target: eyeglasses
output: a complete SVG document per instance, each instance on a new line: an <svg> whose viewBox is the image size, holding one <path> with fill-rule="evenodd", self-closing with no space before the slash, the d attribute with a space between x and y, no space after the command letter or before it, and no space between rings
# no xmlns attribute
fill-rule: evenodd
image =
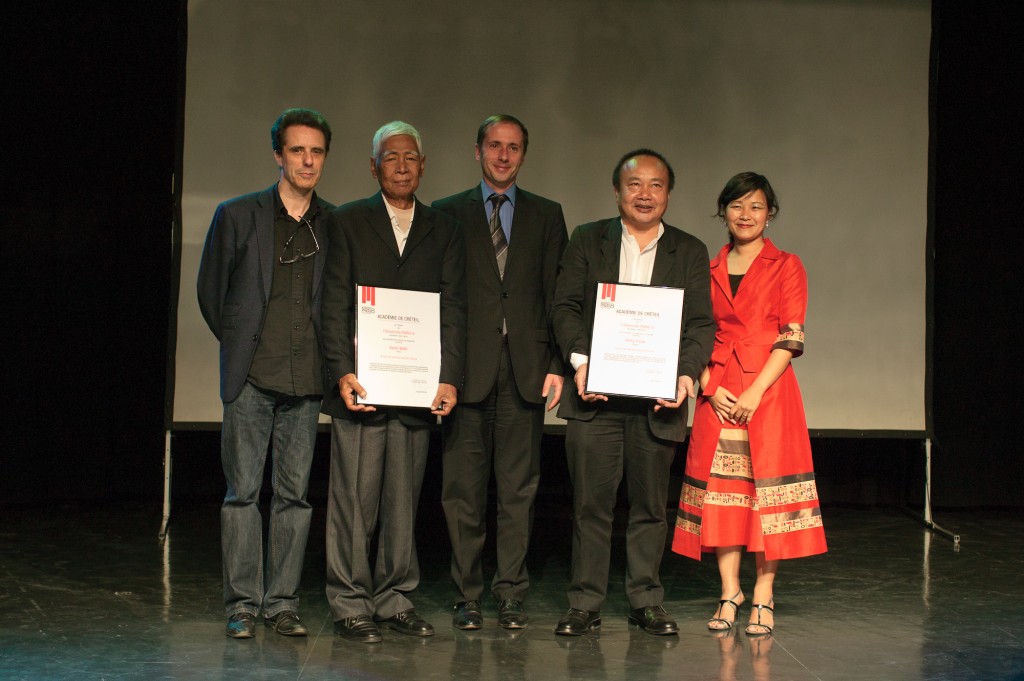
<svg viewBox="0 0 1024 681"><path fill-rule="evenodd" d="M303 217L300 220L300 224L285 243L283 252L279 259L280 264L292 264L312 257L318 253L320 248L311 224L307 218ZM313 240L314 248L312 252L306 253L301 253L287 260L284 254L287 253L293 240L302 228L303 223L307 227Z"/></svg>

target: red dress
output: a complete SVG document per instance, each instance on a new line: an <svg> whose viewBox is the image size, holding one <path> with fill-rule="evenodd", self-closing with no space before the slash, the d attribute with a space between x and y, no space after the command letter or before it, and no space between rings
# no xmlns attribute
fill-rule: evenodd
<svg viewBox="0 0 1024 681"><path fill-rule="evenodd" d="M801 395L791 363L764 395L748 427L720 423L709 400L699 397L689 442L685 474L672 547L675 552L699 560L702 551L710 551L717 546L744 546L751 551L764 551L766 560L794 558L827 551L814 478L812 456ZM734 297L731 291L726 261L731 245L725 245L711 263L713 312L718 327L709 366L710 380L703 393L712 395L720 384L737 396L755 380L774 348L785 348L802 355L807 294L806 273L798 257L781 251L768 239L744 276Z"/></svg>

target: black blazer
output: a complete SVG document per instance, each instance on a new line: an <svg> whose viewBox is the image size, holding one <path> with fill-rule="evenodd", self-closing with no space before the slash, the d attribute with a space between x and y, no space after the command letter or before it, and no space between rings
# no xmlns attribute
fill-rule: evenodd
<svg viewBox="0 0 1024 681"><path fill-rule="evenodd" d="M568 363L571 353L589 354L598 282L618 282L622 226L619 217L578 226L574 232L560 264L553 309L553 325L557 341L567 365L566 382L558 412L561 418L591 420L602 403L585 403L575 392L575 372ZM679 355L679 376L690 376L696 385L700 373L708 362L714 341L715 325L711 310L709 261L707 249L699 239L666 224L664 233L658 243L650 285L685 288L683 327ZM679 409L648 410L648 419L652 434L662 439L682 442L686 435L687 408L685 404Z"/></svg>
<svg viewBox="0 0 1024 681"><path fill-rule="evenodd" d="M231 402L238 396L247 378L267 310L275 261L274 220L274 196L275 184L265 190L235 198L222 203L217 207L205 241L197 281L197 293L200 310L209 327L220 342L220 392L222 401ZM335 206L317 197L317 210L311 225L321 250L314 257L311 313L315 332L320 336L321 282L328 250L327 216Z"/></svg>
<svg viewBox="0 0 1024 681"><path fill-rule="evenodd" d="M541 394L545 377L549 372L561 376L564 372L550 324L550 314L559 260L567 242L567 232L561 205L517 187L504 279L499 274L486 216L485 201L478 185L469 190L434 202L433 207L456 218L461 223L465 244L468 311L466 371L461 402L479 402L486 398L495 383L501 351L503 318L507 328L509 350L515 382L522 399L530 403L544 404Z"/></svg>
<svg viewBox="0 0 1024 681"><path fill-rule="evenodd" d="M324 398L322 411L332 416L355 419L362 415L346 408L338 390L338 379L355 371L354 335L356 284L371 286L440 293L441 347L441 367L439 381L461 389L464 369L466 315L464 245L458 223L450 217L416 201L410 234L403 253L399 255L396 239L382 195L378 192L374 196L342 205L330 213L328 220L328 234L335 246L325 266L321 320L324 358L330 384ZM425 409L399 409L400 419L409 426L436 424L436 416Z"/></svg>

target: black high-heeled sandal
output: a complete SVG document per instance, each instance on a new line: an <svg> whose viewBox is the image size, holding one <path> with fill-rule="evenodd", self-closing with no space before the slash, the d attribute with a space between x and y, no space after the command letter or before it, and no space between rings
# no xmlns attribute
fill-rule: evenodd
<svg viewBox="0 0 1024 681"><path fill-rule="evenodd" d="M774 623L774 601L772 598L767 605L763 604L753 604L752 607L757 613L757 622L749 622L745 629L745 633L749 636L754 637L759 637L770 636L773 631L773 626L761 623L761 616L762 610L767 610L773 614L773 625ZM764 631L756 629L752 630L752 627L760 627Z"/></svg>
<svg viewBox="0 0 1024 681"><path fill-rule="evenodd" d="M720 615L724 614L723 609L726 604L731 605L734 609L734 616L733 620L728 620L721 617L712 617L707 623L708 630L715 632L722 632L731 630L739 616L739 610L742 603L738 604L733 600L742 595L741 589L730 599L723 599L718 601L719 606L715 613ZM725 625L721 627L711 626L716 623L721 623Z"/></svg>

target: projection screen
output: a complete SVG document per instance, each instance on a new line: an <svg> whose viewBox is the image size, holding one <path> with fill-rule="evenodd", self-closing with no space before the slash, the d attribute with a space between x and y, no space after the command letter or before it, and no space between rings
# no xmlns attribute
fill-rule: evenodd
<svg viewBox="0 0 1024 681"><path fill-rule="evenodd" d="M199 314L194 287L203 239L218 201L270 186L277 178L268 129L283 108L302 105L323 111L335 134L318 194L335 204L367 196L379 189L369 173L370 136L383 123L399 118L415 125L423 136L428 165L417 196L426 203L479 183L481 171L473 156L476 127L490 113L510 113L522 119L530 130L530 147L518 185L562 202L568 227L616 214L610 176L616 158L633 147L653 147L668 156L678 176L665 221L701 237L713 255L726 240L725 228L713 215L718 192L731 174L748 169L766 174L780 195L781 211L768 233L780 248L800 255L808 271L810 292L806 354L795 361L811 429L822 431L923 431L925 427L926 231L930 3L918 0L836 1L531 0L509 3L463 1L432 2L189 0L182 211L183 220L173 420L178 427L219 424L218 347Z"/></svg>

